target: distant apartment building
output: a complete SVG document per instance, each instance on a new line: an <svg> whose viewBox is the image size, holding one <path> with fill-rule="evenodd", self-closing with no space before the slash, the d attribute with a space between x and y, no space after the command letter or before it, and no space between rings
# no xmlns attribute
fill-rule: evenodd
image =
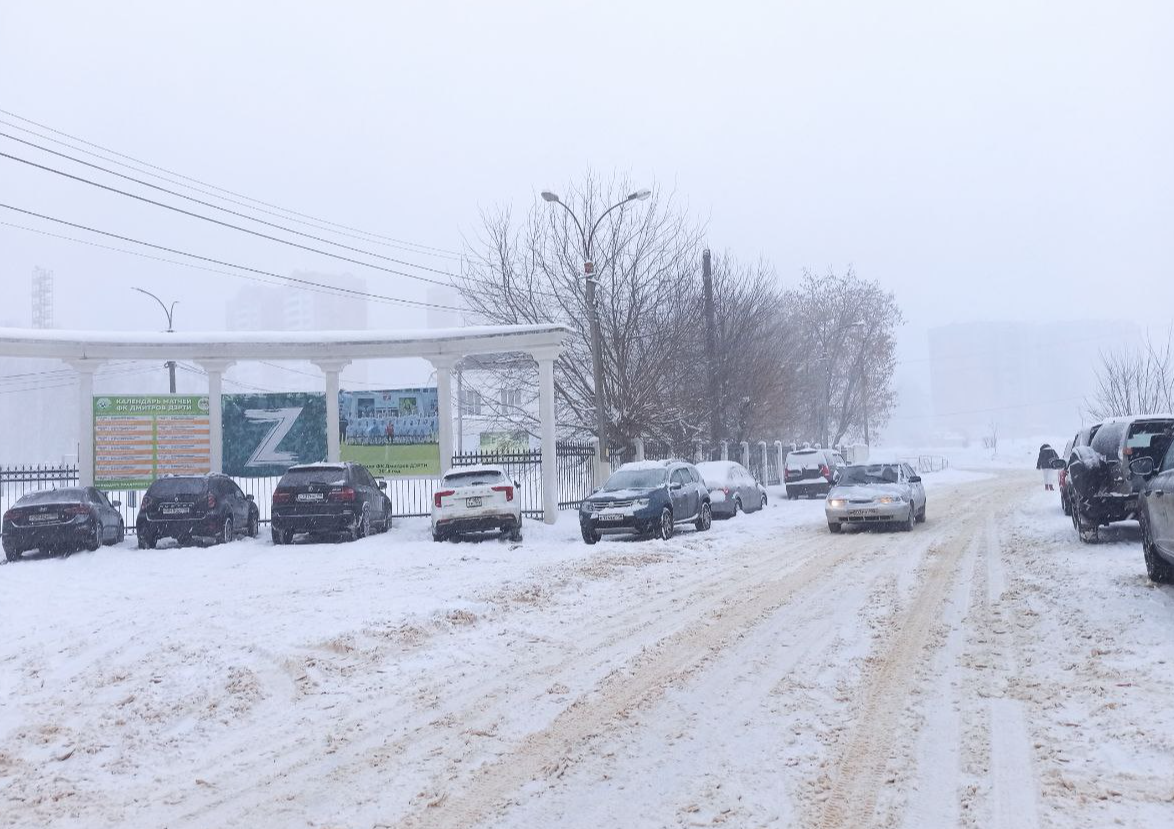
<svg viewBox="0 0 1174 829"><path fill-rule="evenodd" d="M978 442L995 424L1001 437L1024 437L1069 434L1080 424L1085 404L1095 391L1096 375L1102 354L1136 344L1141 330L1129 323L1102 321L1075 321L1063 323L997 322L956 324L929 330L931 397L937 428L941 435Z"/></svg>

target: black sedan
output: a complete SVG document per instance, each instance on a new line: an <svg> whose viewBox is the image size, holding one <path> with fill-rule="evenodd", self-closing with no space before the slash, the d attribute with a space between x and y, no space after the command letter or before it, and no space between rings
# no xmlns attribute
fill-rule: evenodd
<svg viewBox="0 0 1174 829"><path fill-rule="evenodd" d="M71 487L29 493L20 498L3 516L2 537L4 553L9 561L19 560L25 552L36 549L45 552L72 552L83 549L94 551L103 545L120 543L125 537L124 521L116 508L122 505L117 501L110 502L103 492L92 487Z"/></svg>
<svg viewBox="0 0 1174 829"><path fill-rule="evenodd" d="M257 536L259 529L259 510L252 495L246 495L231 478L220 474L209 474L200 476L170 476L158 479L149 487L141 502L137 522L138 546L142 549L154 548L160 538L173 538L182 546L198 539L221 543L232 542L238 535Z"/></svg>
<svg viewBox="0 0 1174 829"><path fill-rule="evenodd" d="M272 541L279 545L290 543L296 534L331 535L356 540L374 532L386 532L392 524L392 505L384 490L387 483L375 480L363 465L355 463L319 463L291 467L284 473L273 494L271 515Z"/></svg>
<svg viewBox="0 0 1174 829"><path fill-rule="evenodd" d="M579 515L582 537L588 545L598 542L602 534L620 533L655 536L666 540L672 537L678 524L693 523L699 531L708 530L713 522L709 491L693 464L677 461L664 462L642 462L626 464L612 474L603 487L582 502Z"/></svg>

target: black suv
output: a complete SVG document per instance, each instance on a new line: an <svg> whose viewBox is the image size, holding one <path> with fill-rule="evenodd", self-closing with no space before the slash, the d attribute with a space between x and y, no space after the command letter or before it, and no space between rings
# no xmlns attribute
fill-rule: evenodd
<svg viewBox="0 0 1174 829"><path fill-rule="evenodd" d="M322 534L343 535L355 541L373 532L386 532L392 525L392 505L385 493L386 482L375 480L363 465L355 463L318 463L290 467L280 480L272 498L271 524L273 543L280 545L290 543L296 534Z"/></svg>
<svg viewBox="0 0 1174 829"><path fill-rule="evenodd" d="M1105 420L1093 433L1088 446L1074 446L1067 461L1067 482L1074 526L1083 542L1090 543L1097 541L1100 526L1137 517L1138 492L1147 484L1148 475L1138 474L1145 465L1135 463L1142 459L1150 459L1152 469L1165 455L1174 434L1174 418L1167 416L1137 416Z"/></svg>
<svg viewBox="0 0 1174 829"><path fill-rule="evenodd" d="M246 495L232 479L224 475L215 473L201 476L169 476L158 479L149 487L141 502L136 525L139 549L154 548L160 538L174 538L182 547L196 539L210 539L217 543L229 543L239 535L257 536L259 529L259 510L252 495Z"/></svg>
<svg viewBox="0 0 1174 829"><path fill-rule="evenodd" d="M109 502L104 493L92 487L71 487L27 493L13 507L3 514L2 546L9 561L16 561L28 550L72 552L81 549L94 551L104 544L122 543L125 533L124 521L116 508L120 506L120 501Z"/></svg>
<svg viewBox="0 0 1174 829"><path fill-rule="evenodd" d="M708 489L697 469L691 464L681 461L637 462L624 465L614 472L604 485L581 504L579 515L582 537L587 544L594 544L600 540L601 534L620 533L655 536L664 539L672 538L676 524L693 523L699 531L708 530L712 523L711 503Z"/></svg>

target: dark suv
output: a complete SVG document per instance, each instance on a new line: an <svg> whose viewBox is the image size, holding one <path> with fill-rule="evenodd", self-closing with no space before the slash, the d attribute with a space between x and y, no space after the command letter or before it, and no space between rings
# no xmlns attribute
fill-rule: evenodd
<svg viewBox="0 0 1174 829"><path fill-rule="evenodd" d="M1067 475L1073 523L1082 541L1089 543L1097 541L1099 526L1136 517L1139 491L1146 485L1148 476L1137 472L1145 466L1134 462L1147 457L1154 466L1164 457L1174 435L1174 417L1154 415L1119 418L1104 421L1094 433L1088 446L1074 446L1067 464Z"/></svg>
<svg viewBox="0 0 1174 829"><path fill-rule="evenodd" d="M1060 494L1061 505L1064 515L1072 516L1072 501L1070 484L1068 479L1067 464L1071 459L1073 450L1079 446L1088 446L1099 427L1099 423L1084 428L1069 440L1060 458L1066 462L1064 468L1060 468L1058 474L1058 487Z"/></svg>
<svg viewBox="0 0 1174 829"><path fill-rule="evenodd" d="M258 536L260 515L252 495L246 495L231 478L220 474L210 474L202 476L169 476L156 480L148 489L141 502L136 524L139 549L154 548L160 538L173 538L182 546L196 539L209 539L219 543L229 543L239 535Z"/></svg>
<svg viewBox="0 0 1174 829"><path fill-rule="evenodd" d="M318 463L290 467L280 480L272 498L271 526L273 543L280 545L290 543L296 534L322 534L341 535L356 540L373 532L386 532L392 524L392 504L384 492L387 483L375 480L363 465L355 463Z"/></svg>
<svg viewBox="0 0 1174 829"><path fill-rule="evenodd" d="M654 536L664 539L672 538L676 524L693 523L699 531L708 530L713 522L708 489L697 469L691 464L681 461L637 462L621 466L604 485L581 504L579 516L583 540L590 545L598 542L602 534L622 533Z"/></svg>
<svg viewBox="0 0 1174 829"><path fill-rule="evenodd" d="M1138 458L1131 463L1131 471L1146 479L1139 495L1138 518L1141 528L1144 557L1149 578L1156 583L1174 583L1174 445L1166 449L1164 458L1157 462L1147 457Z"/></svg>

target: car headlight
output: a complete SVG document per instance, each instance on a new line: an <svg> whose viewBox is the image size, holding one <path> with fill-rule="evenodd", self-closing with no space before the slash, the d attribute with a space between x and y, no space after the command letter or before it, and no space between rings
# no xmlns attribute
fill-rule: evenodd
<svg viewBox="0 0 1174 829"><path fill-rule="evenodd" d="M881 496L876 499L877 503L882 504L889 504L893 503L899 499L892 496Z"/></svg>
<svg viewBox="0 0 1174 829"><path fill-rule="evenodd" d="M650 499L646 498L639 499L633 499L633 509L642 509L648 507L650 503Z"/></svg>
<svg viewBox="0 0 1174 829"><path fill-rule="evenodd" d="M828 504L830 506L836 508L844 507L846 504L846 500L841 498L837 498L835 499L829 499Z"/></svg>

